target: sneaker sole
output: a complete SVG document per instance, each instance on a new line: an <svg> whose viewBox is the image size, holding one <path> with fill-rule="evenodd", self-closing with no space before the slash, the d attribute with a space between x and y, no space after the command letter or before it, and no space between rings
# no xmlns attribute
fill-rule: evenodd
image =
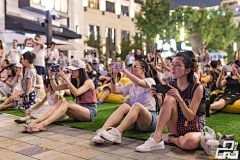
<svg viewBox="0 0 240 160"><path fill-rule="evenodd" d="M19 119L15 120L14 120L17 124L21 124L26 123L26 121L18 120Z"/></svg>
<svg viewBox="0 0 240 160"><path fill-rule="evenodd" d="M109 141L113 143L117 143L120 144L121 142L121 140L117 141L113 138L107 137L106 135L107 138L103 137L105 136L104 134L104 132L100 137L104 139L105 140Z"/></svg>
<svg viewBox="0 0 240 160"><path fill-rule="evenodd" d="M91 142L99 144L104 144L105 140L103 139L99 140L101 139L93 139L93 141Z"/></svg>
<svg viewBox="0 0 240 160"><path fill-rule="evenodd" d="M161 147L158 147L145 150L143 150L136 148L136 151L141 152L147 152L152 151L165 149L165 146Z"/></svg>

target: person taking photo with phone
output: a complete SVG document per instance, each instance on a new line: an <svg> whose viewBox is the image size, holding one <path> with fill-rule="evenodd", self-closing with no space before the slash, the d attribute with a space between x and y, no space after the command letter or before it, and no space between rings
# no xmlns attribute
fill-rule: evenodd
<svg viewBox="0 0 240 160"><path fill-rule="evenodd" d="M72 95L72 97L77 99L77 104L73 102L65 100L62 100L57 103L43 115L31 123L28 128L24 128L23 132L27 132L31 133L35 132L46 131L46 127L60 118L66 114L74 120L78 121L89 122L93 121L97 114L97 102L94 83L89 79L85 70L86 64L81 60L74 59L67 68L71 74L71 78L70 80L61 69L57 73L66 83L59 85L56 84L54 76L54 72L52 72L51 66L49 72L49 77L53 91L57 91L69 89Z"/></svg>
<svg viewBox="0 0 240 160"><path fill-rule="evenodd" d="M128 72L125 67L125 64L122 62L121 68L115 69L114 66L118 66L113 63L112 67L113 71L112 83L111 88L112 93L117 94L122 94L123 96L130 95L130 104L124 103L110 116L101 129L97 130L95 137L93 139L93 143L104 143L106 140L117 143L121 143L122 134L124 130L128 129L132 131L150 132L155 130L156 123L158 115L156 111L156 102L154 98L151 94L150 89L151 85L156 85L155 80L159 79L158 78L156 73L156 71L152 65L148 64L143 60L136 60L132 67L131 72ZM119 88L116 83L117 81L117 76L118 72L122 72L133 82L123 87ZM116 129L114 127L123 119L120 125Z"/></svg>
<svg viewBox="0 0 240 160"><path fill-rule="evenodd" d="M217 95L217 96L213 103L208 105L207 108L207 112L210 107L209 113L212 114L219 110L220 110L226 106L227 105L231 105L236 101L240 99L240 60L235 60L233 64L232 65L232 70L230 75L225 78L225 76L226 66L224 66L223 65L222 70L217 80L216 85L219 88L221 88L226 86L226 88L223 94Z"/></svg>
<svg viewBox="0 0 240 160"><path fill-rule="evenodd" d="M196 79L194 77L194 70L197 65L197 60L194 53L191 51L184 51L176 54L175 58L174 58L170 67L173 79L176 81L171 81L169 87L171 88L167 93L162 106L160 112L155 132L153 133L146 142L135 149L140 152L145 152L154 150L165 149L164 142L168 143L172 143L182 149L187 150L194 150L199 146L201 138L201 134L200 130L199 123L200 112L200 108L205 110L201 104L204 92L203 93L203 88L200 84L196 83ZM163 135L163 131L166 125L170 133ZM153 93L155 88L152 88ZM204 124L201 124L202 129Z"/></svg>

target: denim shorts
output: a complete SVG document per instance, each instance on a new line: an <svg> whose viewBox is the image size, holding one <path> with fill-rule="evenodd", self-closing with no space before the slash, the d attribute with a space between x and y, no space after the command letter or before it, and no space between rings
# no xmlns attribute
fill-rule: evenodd
<svg viewBox="0 0 240 160"><path fill-rule="evenodd" d="M158 116L157 112L153 111L148 111L151 113L152 117L152 121L150 127L147 129L140 129L138 126L137 122L136 121L134 125L132 126L134 127L132 127L127 130L132 131L136 131L147 132L151 132L155 131L157 123L158 117Z"/></svg>
<svg viewBox="0 0 240 160"><path fill-rule="evenodd" d="M77 103L80 105L89 109L91 118L91 122L92 121L96 118L97 114L97 104L95 103L83 103L85 104L81 103Z"/></svg>

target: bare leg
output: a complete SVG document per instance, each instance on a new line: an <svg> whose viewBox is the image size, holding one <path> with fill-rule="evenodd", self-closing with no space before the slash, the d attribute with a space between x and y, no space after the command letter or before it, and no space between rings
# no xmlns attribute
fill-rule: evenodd
<svg viewBox="0 0 240 160"><path fill-rule="evenodd" d="M0 105L0 110L1 110L8 108L16 106L14 105L14 101L12 97L9 97L5 102ZM10 105L9 106L9 104L10 104Z"/></svg>
<svg viewBox="0 0 240 160"><path fill-rule="evenodd" d="M34 126L37 124L40 123L51 116L55 111L57 108L58 110L58 108L63 102L64 101L60 101L53 106L43 115L34 121L29 125Z"/></svg>
<svg viewBox="0 0 240 160"><path fill-rule="evenodd" d="M169 140L169 142L174 144L178 146L180 148L186 150L193 150L197 148L200 144L201 138L201 132L190 132L188 133L183 136L177 137L178 138L174 137L170 137Z"/></svg>
<svg viewBox="0 0 240 160"><path fill-rule="evenodd" d="M96 95L98 95L100 92L101 87L97 87L96 91Z"/></svg>
<svg viewBox="0 0 240 160"><path fill-rule="evenodd" d="M113 113L112 114L105 123L102 128L106 130L110 127L117 125L124 117L124 116L128 114L131 108L128 104L125 103L123 104Z"/></svg>
<svg viewBox="0 0 240 160"><path fill-rule="evenodd" d="M121 133L128 128L137 121L138 126L142 129L148 129L150 127L152 120L152 116L150 112L141 104L139 103L135 103L131 108L129 112L126 117L125 117L123 121L117 128L120 133Z"/></svg>
<svg viewBox="0 0 240 160"><path fill-rule="evenodd" d="M103 102L104 100L105 99L106 99L111 92L110 89L107 89L103 95L99 100L99 101Z"/></svg>
<svg viewBox="0 0 240 160"><path fill-rule="evenodd" d="M78 120L85 121L91 121L91 117L89 109L88 109L85 107L83 107L75 103L67 101L64 101L54 113L49 117L39 124L36 125L37 127L44 128L47 126L60 118L70 110L71 114L74 114L74 118L77 118Z"/></svg>
<svg viewBox="0 0 240 160"><path fill-rule="evenodd" d="M153 137L156 142L160 142L162 138L162 133L166 125L168 125L168 128L171 133L176 134L177 134L176 127L177 129L176 125L178 117L177 112L177 104L175 99L171 96L167 95L165 99L162 107L161 108L157 124L155 132Z"/></svg>
<svg viewBox="0 0 240 160"><path fill-rule="evenodd" d="M216 111L217 110L219 110L225 107L226 103L227 102L223 99L218 100L220 101L215 101L212 105L211 103L210 110Z"/></svg>

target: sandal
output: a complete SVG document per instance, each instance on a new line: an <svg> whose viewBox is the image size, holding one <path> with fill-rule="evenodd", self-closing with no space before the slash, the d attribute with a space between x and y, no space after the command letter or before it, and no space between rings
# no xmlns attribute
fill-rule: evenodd
<svg viewBox="0 0 240 160"><path fill-rule="evenodd" d="M33 133L40 132L47 131L47 129L43 129L38 127L30 127L30 130L26 131L29 133ZM34 132L34 129L38 129L36 130Z"/></svg>
<svg viewBox="0 0 240 160"><path fill-rule="evenodd" d="M25 118L22 118L14 120L17 124L21 124L26 123L26 118L24 119Z"/></svg>
<svg viewBox="0 0 240 160"><path fill-rule="evenodd" d="M29 129L33 128L31 127L33 126L24 126L24 129L20 132L23 133L29 133Z"/></svg>

